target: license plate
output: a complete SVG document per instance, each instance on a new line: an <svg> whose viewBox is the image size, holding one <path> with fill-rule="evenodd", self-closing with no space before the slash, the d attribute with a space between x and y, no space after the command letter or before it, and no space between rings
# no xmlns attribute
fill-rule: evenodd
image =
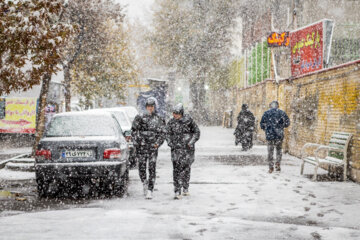
<svg viewBox="0 0 360 240"><path fill-rule="evenodd" d="M65 158L89 158L93 157L93 151L89 150L69 150L62 152L62 157Z"/></svg>

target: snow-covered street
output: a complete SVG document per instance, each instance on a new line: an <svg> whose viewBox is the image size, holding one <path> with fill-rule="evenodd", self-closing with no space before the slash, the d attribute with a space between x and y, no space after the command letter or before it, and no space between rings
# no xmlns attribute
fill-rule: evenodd
<svg viewBox="0 0 360 240"><path fill-rule="evenodd" d="M0 240L56 239L185 240L211 239L262 240L360 240L360 0L183 0L3 0L0 6Z"/></svg>
<svg viewBox="0 0 360 240"><path fill-rule="evenodd" d="M336 182L330 181L312 182L309 175L299 176L300 160L285 154L281 173L268 174L265 158L266 146L256 145L251 151L244 153L233 144L232 130L215 127L203 127L201 139L197 145L197 157L192 169L192 176L190 188L191 195L180 200L173 200L172 171L168 147L162 147L158 161L157 181L153 200L145 200L142 194L142 187L136 170L131 171L131 180L128 196L122 199L116 198L76 202L66 199L67 209L59 207L60 203L49 203L40 211L26 212L2 210L0 221L1 239L8 239L211 239L360 239L360 217L355 210L360 206L360 185L350 182ZM312 173L312 169L308 168L305 172Z"/></svg>

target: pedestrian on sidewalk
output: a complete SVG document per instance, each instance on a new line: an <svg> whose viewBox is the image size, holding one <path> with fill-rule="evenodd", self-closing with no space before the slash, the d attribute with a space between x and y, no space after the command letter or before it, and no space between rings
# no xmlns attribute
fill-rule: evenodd
<svg viewBox="0 0 360 240"><path fill-rule="evenodd" d="M272 173L274 170L274 148L276 148L276 171L281 171L280 165L282 157L282 144L284 136L284 128L289 127L290 121L286 113L279 109L279 104L276 100L270 103L270 110L266 111L262 117L260 124L261 129L265 130L267 143L268 153L269 173Z"/></svg>
<svg viewBox="0 0 360 240"><path fill-rule="evenodd" d="M158 153L158 149L163 143L165 139L165 120L157 114L156 107L156 98L151 97L146 100L146 113L137 115L134 120L132 126L132 137L136 151L136 157L138 161L139 173L140 179L143 184L144 192L146 199L152 199L156 176L156 164ZM147 179L147 164L148 166L149 177Z"/></svg>
<svg viewBox="0 0 360 240"><path fill-rule="evenodd" d="M180 199L182 190L184 196L189 196L189 184L190 180L191 166L195 159L195 143L199 140L200 136L200 132L199 128L193 119L188 115L184 113L184 109L182 104L179 104L174 107L173 112L173 118L168 122L167 127L167 136L166 138L168 145L171 149L171 158L173 165L173 178L175 195L175 199Z"/></svg>
<svg viewBox="0 0 360 240"><path fill-rule="evenodd" d="M252 148L253 144L253 134L255 127L255 118L252 112L248 109L248 105L243 103L242 108L237 118L238 123L234 133L235 137L235 145L242 144L242 151L246 151Z"/></svg>

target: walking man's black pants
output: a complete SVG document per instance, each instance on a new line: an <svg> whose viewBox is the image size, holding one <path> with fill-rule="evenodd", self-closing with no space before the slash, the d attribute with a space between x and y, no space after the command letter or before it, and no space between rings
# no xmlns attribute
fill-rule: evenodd
<svg viewBox="0 0 360 240"><path fill-rule="evenodd" d="M276 163L280 165L282 157L282 140L268 140L267 142L268 154L268 158L269 168L273 168L274 164L274 149L276 149Z"/></svg>
<svg viewBox="0 0 360 240"><path fill-rule="evenodd" d="M139 174L142 183L148 182L148 190L153 191L155 183L156 177L156 162L158 153L157 152L149 152L137 155L138 158ZM147 180L147 164L148 162L148 166L149 176Z"/></svg>
<svg viewBox="0 0 360 240"><path fill-rule="evenodd" d="M173 166L173 173L174 191L182 193L181 192L182 188L184 190L188 190L189 188L191 169L191 164L193 163L194 159L194 151L190 150L179 149L175 149L171 151L171 155Z"/></svg>

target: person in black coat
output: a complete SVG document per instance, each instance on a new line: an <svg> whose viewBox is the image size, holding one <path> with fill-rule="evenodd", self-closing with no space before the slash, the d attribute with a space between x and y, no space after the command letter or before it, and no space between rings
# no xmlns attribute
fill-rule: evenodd
<svg viewBox="0 0 360 240"><path fill-rule="evenodd" d="M193 119L188 115L184 113L184 109L181 103L174 107L173 112L173 118L168 122L166 130L167 130L167 136L166 138L168 145L171 149L171 158L173 165L173 179L174 183L175 199L180 199L181 195L181 191L183 190L183 195L185 196L189 195L189 186L191 169L191 165L194 161L195 157L195 143L199 140L200 136L200 132L199 128Z"/></svg>
<svg viewBox="0 0 360 240"><path fill-rule="evenodd" d="M157 114L156 109L156 98L151 97L146 100L146 113L136 116L133 122L132 127L132 137L136 151L136 156L138 160L139 170L139 175L144 187L144 194L147 199L151 199L154 187L156 176L156 162L158 153L158 149L163 143L165 139L165 120ZM148 161L149 175L149 179L147 179L147 163Z"/></svg>
<svg viewBox="0 0 360 240"><path fill-rule="evenodd" d="M261 129L265 131L268 148L269 173L272 173L274 169L273 156L274 152L274 148L276 148L276 170L280 172L280 166L282 155L282 144L284 136L284 128L290 127L290 121L286 113L279 109L279 104L277 101L273 101L270 105L270 110L266 111L262 117L260 124Z"/></svg>
<svg viewBox="0 0 360 240"><path fill-rule="evenodd" d="M240 142L242 145L242 151L246 151L252 148L253 144L253 133L255 129L255 118L252 112L248 110L248 105L243 103L242 108L237 118L238 125L237 126L234 133L235 137L235 143L237 146Z"/></svg>

